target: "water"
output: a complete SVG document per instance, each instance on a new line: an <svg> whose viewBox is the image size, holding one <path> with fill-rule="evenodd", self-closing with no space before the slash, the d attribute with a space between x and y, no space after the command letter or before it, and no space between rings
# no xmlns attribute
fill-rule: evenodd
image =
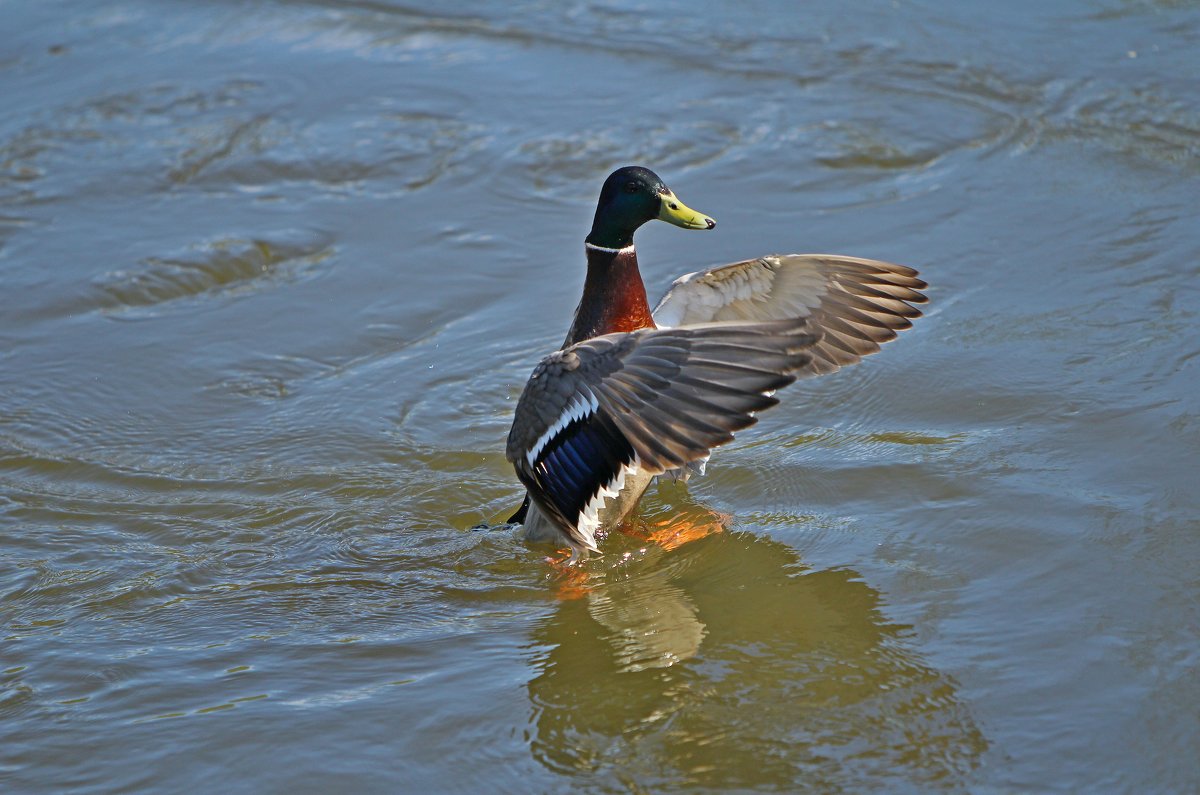
<svg viewBox="0 0 1200 795"><path fill-rule="evenodd" d="M464 3L432 10L383 2L29 3L0 2L0 459L0 787L6 792L222 791L227 792L1193 792L1200 788L1199 498L1200 290L1200 8L1194 2L898 3ZM777 251L834 251L915 265L933 286L927 318L863 366L788 389L781 407L715 457L706 479L652 490L635 527L579 573L555 572L542 550L473 526L503 520L522 493L502 452L515 398L537 358L561 341L582 284L582 242L602 177L626 162L654 167L689 205L719 220L712 234L649 226L638 241L652 301L674 276L699 266ZM683 545L644 540L717 520L727 529Z"/></svg>

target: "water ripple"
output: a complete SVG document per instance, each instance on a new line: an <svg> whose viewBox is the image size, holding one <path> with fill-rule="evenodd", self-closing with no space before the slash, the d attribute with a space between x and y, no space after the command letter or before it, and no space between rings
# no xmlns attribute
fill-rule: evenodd
<svg viewBox="0 0 1200 795"><path fill-rule="evenodd" d="M189 247L188 252L173 256L148 258L136 269L112 271L98 278L96 284L102 297L96 306L103 311L131 317L152 317L160 315L174 302L189 299L229 298L305 277L334 255L335 251L328 236L294 232L257 239L221 238Z"/></svg>

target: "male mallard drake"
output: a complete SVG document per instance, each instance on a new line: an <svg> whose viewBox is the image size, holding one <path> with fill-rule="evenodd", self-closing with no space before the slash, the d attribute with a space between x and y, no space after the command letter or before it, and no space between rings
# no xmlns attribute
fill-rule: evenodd
<svg viewBox="0 0 1200 795"><path fill-rule="evenodd" d="M555 540L572 548L572 561L597 549L597 538L624 518L656 475L689 467L701 471L711 449L757 421L754 414L779 402L772 393L801 377L832 372L877 351L922 313L911 304L926 302L916 270L879 261L822 254L769 255L678 277L651 313L632 241L635 230L654 218L687 229L713 229L715 222L682 204L655 173L637 166L614 171L603 184L590 234L585 241L588 268L582 297L562 349L544 358L535 369L518 402L505 453L528 492L525 502L510 521L523 522L529 540Z"/></svg>

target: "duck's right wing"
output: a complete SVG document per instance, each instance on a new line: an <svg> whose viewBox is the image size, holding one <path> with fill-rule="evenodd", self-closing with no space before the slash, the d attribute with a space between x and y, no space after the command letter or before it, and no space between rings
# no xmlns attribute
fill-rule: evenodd
<svg viewBox="0 0 1200 795"><path fill-rule="evenodd" d="M922 291L927 285L912 268L881 261L827 254L769 255L688 274L677 279L652 313L658 327L715 322L757 322L787 318L809 318L812 331L823 336L813 350L813 362L807 373L817 375L860 361L862 357L878 351L881 345L912 325L911 320L922 315L915 305L927 301Z"/></svg>

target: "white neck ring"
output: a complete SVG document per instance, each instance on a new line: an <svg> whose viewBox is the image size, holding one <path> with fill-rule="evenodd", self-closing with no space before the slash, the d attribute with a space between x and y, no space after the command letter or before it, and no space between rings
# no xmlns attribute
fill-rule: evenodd
<svg viewBox="0 0 1200 795"><path fill-rule="evenodd" d="M599 246L591 243L585 242L585 248L591 250L608 253L617 254L633 252L635 248L632 244L622 248L614 248Z"/></svg>

